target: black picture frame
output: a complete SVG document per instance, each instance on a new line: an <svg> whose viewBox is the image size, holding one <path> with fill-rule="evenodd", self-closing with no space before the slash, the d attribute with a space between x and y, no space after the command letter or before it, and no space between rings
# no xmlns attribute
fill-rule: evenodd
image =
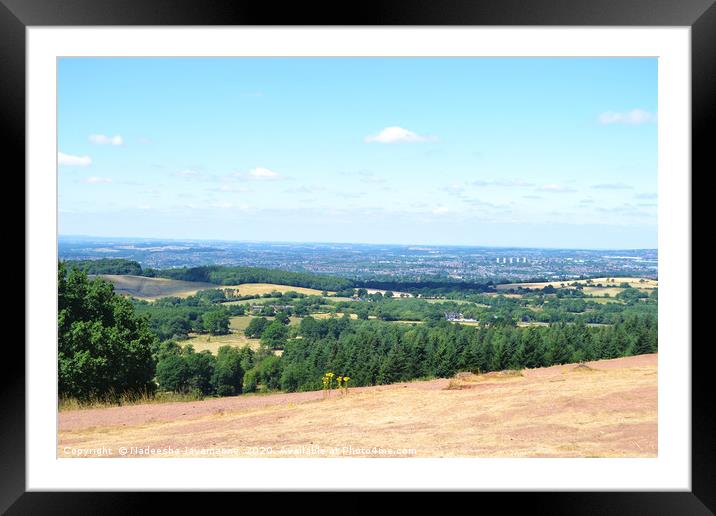
<svg viewBox="0 0 716 516"><path fill-rule="evenodd" d="M500 0L402 1L397 0L335 4L330 9L317 4L283 3L280 8L270 3L221 0L0 0L0 119L4 124L3 138L8 154L25 170L25 28L30 26L195 25L434 25L457 26L473 25L586 26L691 26L692 73L692 178L715 170L708 130L716 120L716 0ZM480 507L488 508L485 502L504 504L509 496L511 510L523 504L533 513L568 514L712 514L716 507L716 469L714 465L716 422L713 413L711 374L712 366L708 358L709 341L692 345L692 492L686 492L480 493ZM107 514L141 512L142 498L130 493L26 492L25 390L25 356L20 346L6 346L0 365L2 384L0 411L0 510L12 514ZM180 503L184 510L203 502L175 494L144 494L161 498L161 503ZM375 509L370 501L351 496L349 505L362 512ZM215 492L210 503L219 505ZM286 503L294 505L295 494Z"/></svg>

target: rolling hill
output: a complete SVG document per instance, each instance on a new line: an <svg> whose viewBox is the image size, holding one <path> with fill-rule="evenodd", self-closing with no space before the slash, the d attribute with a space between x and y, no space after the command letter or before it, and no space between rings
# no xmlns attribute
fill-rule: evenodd
<svg viewBox="0 0 716 516"><path fill-rule="evenodd" d="M98 276L114 284L115 290L118 294L130 296L138 299L151 300L166 296L188 297L203 289L214 288L218 286L209 283L184 281L161 278L153 278L141 276L129 275L100 275Z"/></svg>
<svg viewBox="0 0 716 516"><path fill-rule="evenodd" d="M98 275L113 284L117 293L145 300L152 300L167 296L186 297L193 295L200 290L209 289L233 289L237 295L258 296L276 291L284 293L291 291L308 295L321 295L322 291L310 288L264 283L248 283L237 285L217 285L212 283L148 277L131 275L105 275Z"/></svg>

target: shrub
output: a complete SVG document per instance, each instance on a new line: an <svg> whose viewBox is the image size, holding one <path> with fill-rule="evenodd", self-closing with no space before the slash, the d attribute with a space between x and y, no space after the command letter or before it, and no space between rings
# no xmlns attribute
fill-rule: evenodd
<svg viewBox="0 0 716 516"><path fill-rule="evenodd" d="M220 396L228 396L242 393L244 375L244 371L241 366L242 356L241 351L237 348L229 346L221 346L218 351L214 370L211 382L216 392Z"/></svg>

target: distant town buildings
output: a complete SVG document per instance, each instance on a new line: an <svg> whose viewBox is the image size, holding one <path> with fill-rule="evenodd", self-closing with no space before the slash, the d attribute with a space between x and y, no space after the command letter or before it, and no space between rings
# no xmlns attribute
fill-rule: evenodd
<svg viewBox="0 0 716 516"><path fill-rule="evenodd" d="M526 257L497 257L496 259L496 263L498 264L502 263L503 264L515 264L524 263L524 264L528 263Z"/></svg>
<svg viewBox="0 0 716 516"><path fill-rule="evenodd" d="M450 322L477 322L476 319L469 318L465 318L463 313L455 312L445 312L445 319Z"/></svg>
<svg viewBox="0 0 716 516"><path fill-rule="evenodd" d="M266 307L270 308L275 312L279 312L284 311L289 312L293 309L292 305L267 304L266 304L252 304L250 307L250 311L252 315L257 315L261 314Z"/></svg>

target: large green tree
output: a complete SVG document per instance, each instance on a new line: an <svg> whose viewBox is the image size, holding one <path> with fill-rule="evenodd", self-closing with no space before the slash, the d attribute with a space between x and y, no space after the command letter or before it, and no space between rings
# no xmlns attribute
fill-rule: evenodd
<svg viewBox="0 0 716 516"><path fill-rule="evenodd" d="M229 333L230 318L228 312L222 308L204 313L202 317L203 326L205 331L213 335L224 335Z"/></svg>
<svg viewBox="0 0 716 516"><path fill-rule="evenodd" d="M153 379L155 366L152 356L152 349L156 338L149 330L145 319L136 316L131 302L114 293L113 285L101 279L89 279L86 273L76 268L69 268L60 262L58 270L58 389L60 397L72 397L82 400L117 397L129 393L151 392L156 388Z"/></svg>
<svg viewBox="0 0 716 516"><path fill-rule="evenodd" d="M216 392L220 396L230 396L242 393L242 388L244 373L241 363L244 357L242 352L239 348L228 346L223 346L218 349L215 366L211 382Z"/></svg>
<svg viewBox="0 0 716 516"><path fill-rule="evenodd" d="M283 349L286 343L286 340L288 336L288 330L287 326L276 320L266 326L266 327L261 334L261 344L271 349Z"/></svg>

